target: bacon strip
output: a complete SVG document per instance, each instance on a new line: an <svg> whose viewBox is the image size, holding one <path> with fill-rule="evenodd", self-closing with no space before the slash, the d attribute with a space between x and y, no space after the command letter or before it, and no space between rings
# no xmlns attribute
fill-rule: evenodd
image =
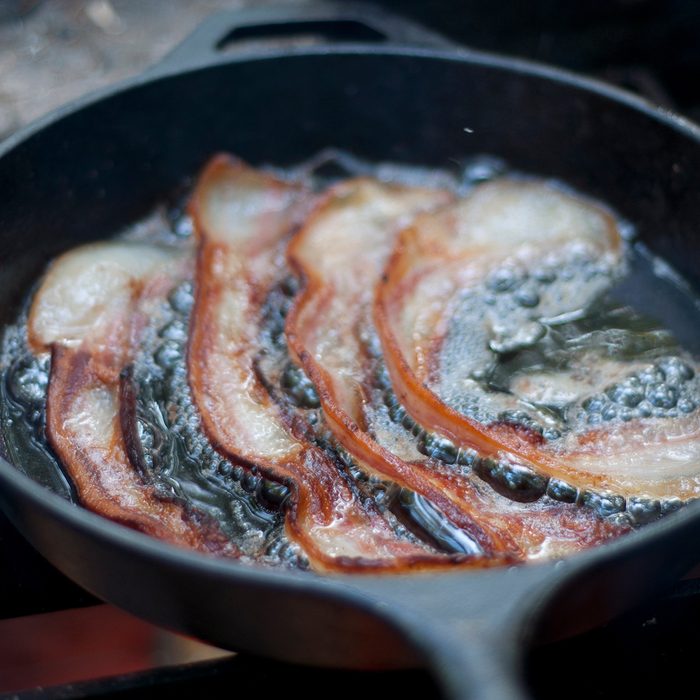
<svg viewBox="0 0 700 700"><path fill-rule="evenodd" d="M590 255L613 262L621 256L621 237L610 214L596 206L541 183L505 180L485 184L456 205L433 215L424 215L401 233L377 291L374 315L390 375L399 400L420 425L485 455L510 454L548 476L555 477L580 488L606 489L623 496L676 497L684 499L700 494L700 420L698 413L668 421L652 418L637 419L616 427L569 434L558 442L546 443L539 434L505 422L483 423L451 407L440 395L438 353L461 296L483 284L488 273L499 266L514 264L531 270L541 259L554 255L564 262L583 248ZM551 316L581 307L587 300L580 299L550 299Z"/></svg>
<svg viewBox="0 0 700 700"><path fill-rule="evenodd" d="M426 548L398 538L374 505L362 503L325 452L294 434L256 374L254 361L260 350L260 309L271 288L284 273L284 249L296 218L308 201L308 194L299 187L280 181L224 155L213 158L200 177L191 204L198 243L195 302L191 324L188 358L189 382L207 434L221 454L261 471L269 478L285 483L293 493L286 517L288 536L302 547L315 569L326 571L396 570L453 563L456 558L433 554Z"/></svg>
<svg viewBox="0 0 700 700"><path fill-rule="evenodd" d="M235 555L238 551L218 530L200 521L195 513L186 510L180 504L157 497L152 485L134 469L128 458L119 418L120 373L131 360L142 331L176 280L182 278L187 263L180 255L154 246L120 243L105 243L84 246L65 254L53 263L33 301L28 326L30 345L37 354L51 350L52 359L47 401L47 437L53 449L69 473L82 503L95 512L132 528L180 546L225 555Z"/></svg>
<svg viewBox="0 0 700 700"><path fill-rule="evenodd" d="M582 509L538 505L526 507L510 503L474 477L440 467L434 460L400 458L371 436L379 431L369 409L371 400L366 387L372 383L372 365L367 351L372 342L372 296L383 266L391 250L402 217L446 204L451 197L443 192L384 185L366 178L338 184L330 191L289 246L288 258L304 278L305 286L286 322L288 345L315 385L328 423L342 445L369 470L427 498L457 526L467 531L490 556L539 557L544 550L559 554L588 546L620 532L619 528Z"/></svg>

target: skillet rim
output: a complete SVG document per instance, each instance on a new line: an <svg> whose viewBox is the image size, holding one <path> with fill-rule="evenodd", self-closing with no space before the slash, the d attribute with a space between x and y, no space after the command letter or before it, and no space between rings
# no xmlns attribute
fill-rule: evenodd
<svg viewBox="0 0 700 700"><path fill-rule="evenodd" d="M363 580L395 582L401 576L412 580L463 575L475 578L482 572L516 572L521 569L552 569L546 581L551 584L548 596L585 570L641 549L694 522L700 523L700 500L688 504L681 510L631 533L560 560L529 563L513 567L478 568L393 574L321 574L292 570L280 570L205 554L172 545L109 520L63 498L37 483L0 455L0 480L27 499L28 504L39 506L72 527L107 540L111 540L136 553L178 567L225 577L232 576L239 581L274 586L281 583L288 589L324 595L350 592L346 584L358 583L353 592L358 593ZM464 63L542 79L616 102L637 111L700 144L700 125L672 111L616 86L567 70L534 61L456 46L452 48L432 48L354 43L258 50L239 54L217 53L191 58L166 56L160 63L142 73L85 95L55 109L25 126L0 143L0 159L54 124L86 108L135 89L211 68L232 64L327 56L368 57L399 57Z"/></svg>
<svg viewBox="0 0 700 700"><path fill-rule="evenodd" d="M174 78L210 68L239 63L327 56L327 55L356 57L381 56L427 59L470 64L481 67L497 69L544 79L598 95L631 108L700 143L700 124L672 110L659 105L644 97L596 78L528 59L509 56L457 46L451 49L353 43L344 43L336 46L289 47L285 49L262 49L237 55L224 52L187 61L179 56L171 59L168 54L158 63L143 72L90 92L55 108L25 125L0 142L0 159L47 127L93 104L164 79Z"/></svg>

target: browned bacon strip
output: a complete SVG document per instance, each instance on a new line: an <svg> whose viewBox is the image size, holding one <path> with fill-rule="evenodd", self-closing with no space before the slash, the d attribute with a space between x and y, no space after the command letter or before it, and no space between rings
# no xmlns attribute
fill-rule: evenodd
<svg viewBox="0 0 700 700"><path fill-rule="evenodd" d="M186 264L181 256L153 246L115 243L89 245L69 252L54 262L34 299L29 318L29 337L32 348L38 353L51 350L52 358L47 403L47 436L52 447L70 475L82 504L95 512L130 527L180 546L227 555L236 555L236 548L216 529L198 521L196 514L186 511L178 503L157 497L152 486L139 475L128 459L119 420L119 390L120 372L130 361L143 328L176 280L182 277Z"/></svg>
<svg viewBox="0 0 700 700"><path fill-rule="evenodd" d="M224 155L211 160L198 182L191 205L199 245L195 301L191 325L188 359L189 380L207 435L225 456L261 470L267 477L287 484L293 493L285 521L290 538L299 543L316 569L342 571L395 570L448 563L451 558L430 553L428 549L399 538L374 506L361 503L325 452L293 434L255 372L254 361L260 350L260 308L284 267L284 248L296 217L309 198L300 188L268 176Z"/></svg>
<svg viewBox="0 0 700 700"><path fill-rule="evenodd" d="M384 185L367 178L338 184L317 207L289 248L290 261L303 276L306 285L287 321L287 339L292 350L316 386L329 425L345 448L371 471L429 499L452 522L469 533L488 554L504 553L520 558L557 555L587 547L622 531L588 511L556 504L521 506L499 496L473 476L444 468L399 444L406 441L406 435L392 435L383 440L377 435L383 430L372 411L370 395L372 330L371 311L373 293L392 246L402 217L443 204L451 198L444 192Z"/></svg>
<svg viewBox="0 0 700 700"><path fill-rule="evenodd" d="M446 385L441 383L440 349L465 293L479 294L488 275L495 270L521 269L532 272L542 260L549 260L554 272L582 255L593 261L619 262L621 243L613 218L599 207L542 183L506 180L485 184L461 202L437 214L423 216L401 234L376 296L375 317L391 379L400 401L419 424L445 436L459 445L473 447L483 454L498 457L506 452L542 473L583 489L604 489L623 496L643 495L650 498L691 497L700 494L700 415L698 411L669 420L652 416L619 421L612 427L569 431L562 439L549 442L526 428L500 421L481 421L456 409L444 397ZM554 316L578 309L595 295L597 288L589 287L580 299L551 292L541 300L542 316ZM486 318L476 327L464 330L465 335L482 333L498 343L495 320ZM641 368L630 363L619 363L609 371L623 377Z"/></svg>

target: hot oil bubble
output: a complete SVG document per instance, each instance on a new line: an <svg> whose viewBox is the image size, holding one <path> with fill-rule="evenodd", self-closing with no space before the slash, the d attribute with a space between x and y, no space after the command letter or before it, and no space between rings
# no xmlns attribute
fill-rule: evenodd
<svg viewBox="0 0 700 700"><path fill-rule="evenodd" d="M645 524L653 521L657 519L661 516L661 502L657 499L653 499L641 496L639 497L631 497L627 499L627 504L626 509L636 524Z"/></svg>
<svg viewBox="0 0 700 700"><path fill-rule="evenodd" d="M48 385L48 371L39 363L30 358L16 362L12 367L8 375L8 384L11 394L21 403L43 403Z"/></svg>
<svg viewBox="0 0 700 700"><path fill-rule="evenodd" d="M184 322L178 319L176 319L164 325L157 334L164 339L177 341L183 344L187 339L188 335L187 331L187 327Z"/></svg>
<svg viewBox="0 0 700 700"><path fill-rule="evenodd" d="M538 306L540 302L540 296L536 289L532 286L524 286L517 290L514 297L516 302L521 306L525 308L533 308Z"/></svg>
<svg viewBox="0 0 700 700"><path fill-rule="evenodd" d="M180 345L172 341L167 341L159 345L154 354L154 359L157 365L163 369L168 370L173 370L177 364L182 360L182 350Z"/></svg>
<svg viewBox="0 0 700 700"><path fill-rule="evenodd" d="M258 494L264 502L276 508L280 507L285 503L288 498L290 493L288 488L284 485L267 479L263 479L258 490Z"/></svg>
<svg viewBox="0 0 700 700"><path fill-rule="evenodd" d="M637 406L644 398L644 392L641 387L631 382L625 382L613 386L607 389L606 393L610 399L614 402L630 408Z"/></svg>
<svg viewBox="0 0 700 700"><path fill-rule="evenodd" d="M486 288L497 293L502 293L512 290L521 284L524 280L524 276L523 272L513 267L503 267L495 270L489 274L486 280Z"/></svg>
<svg viewBox="0 0 700 700"><path fill-rule="evenodd" d="M173 310L181 314L185 314L189 313L194 302L193 288L191 282L186 282L179 285L169 294L168 300Z"/></svg>
<svg viewBox="0 0 700 700"><path fill-rule="evenodd" d="M653 406L664 409L670 409L676 406L678 399L678 392L676 388L666 383L656 383L648 385L646 392L646 397Z"/></svg>
<svg viewBox="0 0 700 700"><path fill-rule="evenodd" d="M560 480L551 478L547 486L546 494L557 501L568 503L575 503L579 494L578 489Z"/></svg>
<svg viewBox="0 0 700 700"><path fill-rule="evenodd" d="M676 385L691 380L695 375L693 368L686 362L677 357L670 357L660 360L657 364L658 368L664 373L667 384Z"/></svg>
<svg viewBox="0 0 700 700"><path fill-rule="evenodd" d="M624 497L609 493L599 493L587 491L580 495L579 500L582 505L592 508L602 516L609 516L624 511L626 503Z"/></svg>
<svg viewBox="0 0 700 700"><path fill-rule="evenodd" d="M556 281L557 277L555 269L550 268L542 267L540 268L536 268L532 273L533 279L541 284L547 285L552 283Z"/></svg>
<svg viewBox="0 0 700 700"><path fill-rule="evenodd" d="M447 464L453 464L457 461L458 448L448 439L426 433L422 438L418 440L417 446L419 451L427 456L434 458Z"/></svg>
<svg viewBox="0 0 700 700"><path fill-rule="evenodd" d="M696 402L689 398L683 397L678 401L677 406L678 410L683 413L690 413L694 411L697 407Z"/></svg>
<svg viewBox="0 0 700 700"><path fill-rule="evenodd" d="M311 409L320 407L320 401L314 385L305 374L302 369L290 362L284 370L281 379L281 386L286 394L297 407Z"/></svg>
<svg viewBox="0 0 700 700"><path fill-rule="evenodd" d="M475 464L474 469L479 476L493 486L495 490L514 500L525 502L535 501L545 494L547 487L548 479L527 466L490 458L485 458L480 460Z"/></svg>
<svg viewBox="0 0 700 700"><path fill-rule="evenodd" d="M582 408L588 413L600 413L606 405L607 401L605 396L595 395L588 398L584 400L582 404Z"/></svg>

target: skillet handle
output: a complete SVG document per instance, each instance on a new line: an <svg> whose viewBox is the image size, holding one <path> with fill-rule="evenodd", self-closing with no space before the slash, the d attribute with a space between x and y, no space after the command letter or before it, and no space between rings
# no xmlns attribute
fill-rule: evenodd
<svg viewBox="0 0 700 700"><path fill-rule="evenodd" d="M328 3L315 4L267 6L220 12L207 18L160 62L150 70L149 74L195 67L226 60L228 49L234 48L237 42L253 39L283 39L303 35L321 36L329 39L331 43L374 44L380 43L404 46L455 49L457 45L441 35L418 24L372 6L350 3ZM253 50L260 53L259 47Z"/></svg>
<svg viewBox="0 0 700 700"><path fill-rule="evenodd" d="M360 587L376 601L376 611L396 626L427 667L449 700L532 700L525 683L525 654L528 639L553 592L563 582L562 572L552 563L513 569L494 569L425 577L419 575L402 580L400 585L393 585L389 579L362 582Z"/></svg>

